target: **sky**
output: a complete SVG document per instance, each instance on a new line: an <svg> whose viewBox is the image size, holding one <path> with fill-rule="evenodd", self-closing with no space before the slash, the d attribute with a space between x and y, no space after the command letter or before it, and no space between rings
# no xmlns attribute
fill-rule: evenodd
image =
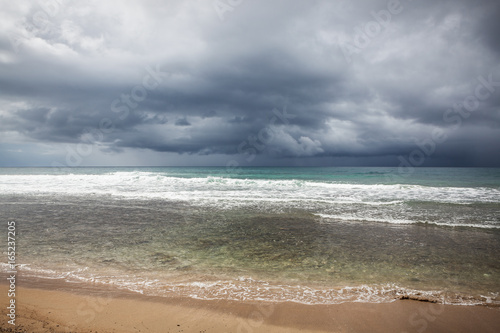
<svg viewBox="0 0 500 333"><path fill-rule="evenodd" d="M180 166L184 165L261 166L500 166L500 2L496 0L455 0L347 1L299 0L85 1L60 0L18 1L0 0L0 166Z"/></svg>

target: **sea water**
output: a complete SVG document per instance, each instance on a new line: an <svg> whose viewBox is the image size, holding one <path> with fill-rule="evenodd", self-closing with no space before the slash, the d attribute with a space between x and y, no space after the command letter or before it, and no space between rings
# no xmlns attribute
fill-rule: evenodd
<svg viewBox="0 0 500 333"><path fill-rule="evenodd" d="M16 253L19 273L26 278L49 279L116 287L149 295L240 300L291 301L312 304L330 304L348 301L385 302L408 296L457 304L500 304L500 169L474 168L416 168L410 171L393 168L356 168L336 167L314 168L241 168L230 170L222 167L142 168L0 168L0 211L3 221L16 221L17 233ZM0 247L7 249L6 237L1 237ZM4 263L0 268L6 273L9 267Z"/></svg>

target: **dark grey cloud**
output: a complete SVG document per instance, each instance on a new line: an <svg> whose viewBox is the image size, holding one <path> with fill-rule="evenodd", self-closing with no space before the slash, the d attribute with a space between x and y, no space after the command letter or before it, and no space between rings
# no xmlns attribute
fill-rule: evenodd
<svg viewBox="0 0 500 333"><path fill-rule="evenodd" d="M149 1L118 2L66 2L48 9L27 1L5 3L0 18L3 33L0 40L0 165L39 164L62 160L80 144L92 145L92 155L82 154L80 164L138 163L169 163L174 158L193 164L224 164L233 158L243 165L265 164L274 165L352 164L398 165L398 156L409 157L423 143L433 139L434 149L426 156L425 165L500 165L500 67L499 63L500 5L497 1L402 1L391 6L385 1L246 1L220 16L210 2L192 1ZM438 143L435 139L436 132L446 137ZM19 158L28 153L30 158Z"/></svg>
<svg viewBox="0 0 500 333"><path fill-rule="evenodd" d="M191 122L190 124L185 116L184 118L180 118L176 120L175 125L178 126L191 126Z"/></svg>

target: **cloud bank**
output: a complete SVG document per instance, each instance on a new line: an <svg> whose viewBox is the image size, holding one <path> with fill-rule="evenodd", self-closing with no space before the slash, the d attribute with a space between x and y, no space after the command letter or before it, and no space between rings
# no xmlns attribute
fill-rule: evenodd
<svg viewBox="0 0 500 333"><path fill-rule="evenodd" d="M226 165L230 160L246 165L399 165L403 159L413 165L500 166L500 3L494 0L468 1L233 1L66 1L46 0L38 3L29 1L2 1L0 45L0 165L213 165Z"/></svg>

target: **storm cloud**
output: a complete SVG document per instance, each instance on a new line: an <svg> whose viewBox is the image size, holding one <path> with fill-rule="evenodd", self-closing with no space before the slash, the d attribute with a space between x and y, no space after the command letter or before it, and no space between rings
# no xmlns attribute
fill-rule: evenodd
<svg viewBox="0 0 500 333"><path fill-rule="evenodd" d="M398 165L404 161L413 165L500 166L500 4L497 0L465 1L287 1L283 0L267 1L69 1L46 0L40 1L2 1L0 47L0 166L35 165L226 165L230 160L245 165Z"/></svg>

